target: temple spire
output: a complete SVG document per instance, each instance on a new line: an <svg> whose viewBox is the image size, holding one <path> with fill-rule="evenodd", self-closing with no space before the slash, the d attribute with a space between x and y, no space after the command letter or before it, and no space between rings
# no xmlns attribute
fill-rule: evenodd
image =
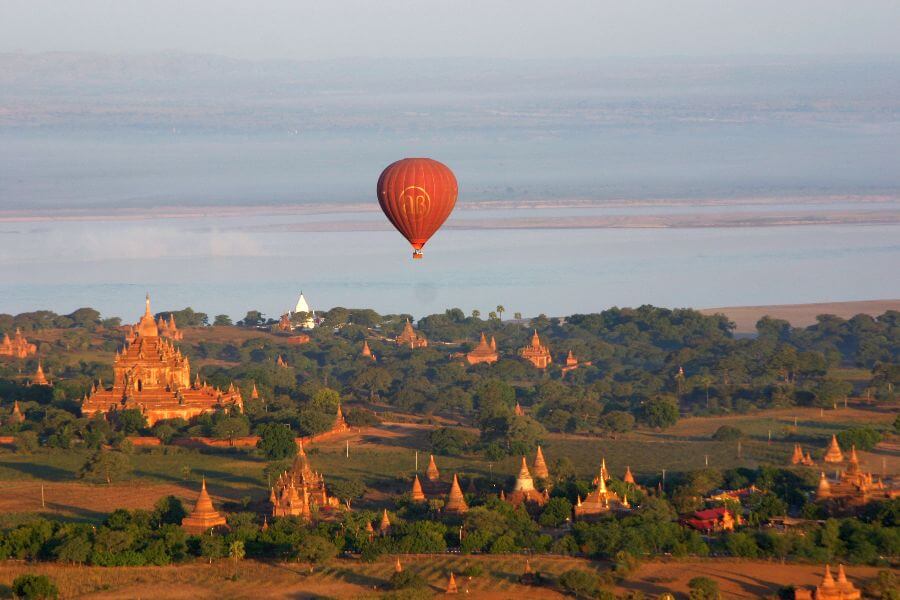
<svg viewBox="0 0 900 600"><path fill-rule="evenodd" d="M414 475L414 480L412 485L411 498L415 502L421 502L427 500L417 474Z"/></svg>
<svg viewBox="0 0 900 600"><path fill-rule="evenodd" d="M433 454L430 457L429 464L426 471L426 476L429 481L437 481L440 477L440 473L436 465Z"/></svg>
<svg viewBox="0 0 900 600"><path fill-rule="evenodd" d="M532 470L534 478L548 480L550 476L540 444L537 448Z"/></svg>
<svg viewBox="0 0 900 600"><path fill-rule="evenodd" d="M534 490L534 486L533 479L527 465L526 459L523 455L521 462L520 472L519 472L514 489L514 491L527 491Z"/></svg>
<svg viewBox="0 0 900 600"><path fill-rule="evenodd" d="M468 506L466 502L459 484L458 478L456 474L454 474L453 480L446 504L444 508L445 512L454 513L464 513L468 510Z"/></svg>

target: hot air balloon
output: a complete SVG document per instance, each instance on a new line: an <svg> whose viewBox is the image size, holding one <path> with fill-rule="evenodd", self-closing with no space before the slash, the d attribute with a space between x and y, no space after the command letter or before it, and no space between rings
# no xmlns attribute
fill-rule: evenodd
<svg viewBox="0 0 900 600"><path fill-rule="evenodd" d="M377 195L382 210L393 225L413 245L413 259L422 259L422 247L447 219L454 208L458 192L457 180L451 170L440 162L427 158L406 158L390 164L380 175L377 186Z"/></svg>

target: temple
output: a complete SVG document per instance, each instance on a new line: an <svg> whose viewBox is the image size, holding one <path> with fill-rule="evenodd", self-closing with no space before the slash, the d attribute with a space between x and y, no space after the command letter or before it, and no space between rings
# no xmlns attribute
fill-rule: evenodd
<svg viewBox="0 0 900 600"><path fill-rule="evenodd" d="M310 521L322 511L333 511L340 506L339 500L328 495L325 486L323 476L311 469L301 441L291 468L280 475L270 494L270 502L272 506L272 516L276 517L291 516L297 516Z"/></svg>
<svg viewBox="0 0 900 600"><path fill-rule="evenodd" d="M42 365L42 363L39 359L37 368L35 373L30 383L31 385L36 386L49 386L50 383L45 374Z"/></svg>
<svg viewBox="0 0 900 600"><path fill-rule="evenodd" d="M857 453L854 445L851 450L846 471L840 473L834 481L830 481L822 471L815 497L816 502L824 504L831 514L852 514L857 508L875 500L889 500L900 497L900 490L887 486L884 481L876 480L871 473L863 472L860 468Z"/></svg>
<svg viewBox="0 0 900 600"><path fill-rule="evenodd" d="M183 339L183 332L177 329L174 315L170 314L168 321L164 320L162 316L159 317L157 324L157 329L158 327L160 337L168 338L175 341L179 341Z"/></svg>
<svg viewBox="0 0 900 600"><path fill-rule="evenodd" d="M428 342L424 335L416 332L412 326L408 318L402 332L396 339L396 344L403 346L407 346L412 349L428 347Z"/></svg>
<svg viewBox="0 0 900 600"><path fill-rule="evenodd" d="M824 576L822 582L817 586L813 588L794 588L794 600L859 600L862 596L861 592L847 579L843 565L839 565L837 582L835 581L831 573L830 566L826 564Z"/></svg>
<svg viewBox="0 0 900 600"><path fill-rule="evenodd" d="M623 482L632 485L636 485L636 482L632 473L629 466L627 466L626 471L623 477Z"/></svg>
<svg viewBox="0 0 900 600"><path fill-rule="evenodd" d="M329 433L346 431L350 429L344 417L340 404L338 404L336 411L336 417L331 429L330 428Z"/></svg>
<svg viewBox="0 0 900 600"><path fill-rule="evenodd" d="M372 361L376 361L376 357L372 352L366 340L365 339L361 353L361 357L366 358Z"/></svg>
<svg viewBox="0 0 900 600"><path fill-rule="evenodd" d="M106 389L101 385L94 387L82 403L82 414L87 417L128 409L138 409L143 413L149 426L161 420L177 418L189 420L201 414L224 410L243 411L243 400L240 392L232 385L224 391L201 382L198 376L191 384L189 359L167 340L160 337L158 327L150 310L150 300L147 296L145 313L137 325L131 329L124 350L116 355L114 362L114 380L111 389Z"/></svg>
<svg viewBox="0 0 900 600"><path fill-rule="evenodd" d="M734 517L729 509L725 507L718 507L711 509L696 511L690 515L681 519L681 523L698 531L709 533L714 532L733 531L736 524L741 525L740 516Z"/></svg>
<svg viewBox="0 0 900 600"><path fill-rule="evenodd" d="M466 354L466 360L471 365L486 363L491 364L497 362L499 357L496 347L496 342L493 335L489 344L483 332L479 344L470 352Z"/></svg>
<svg viewBox="0 0 900 600"><path fill-rule="evenodd" d="M791 465L810 466L814 466L815 464L809 453L804 454L800 444L795 444L793 452L790 461Z"/></svg>
<svg viewBox="0 0 900 600"><path fill-rule="evenodd" d="M426 470L426 476L429 481L435 482L440 479L440 473L437 467L434 459L434 455L430 455L429 464Z"/></svg>
<svg viewBox="0 0 900 600"><path fill-rule="evenodd" d="M11 413L10 418L13 423L21 424L25 421L25 417L21 410L17 399L16 401L15 399Z"/></svg>
<svg viewBox="0 0 900 600"><path fill-rule="evenodd" d="M520 348L519 354L522 358L530 362L536 367L540 369L545 369L551 364L552 359L548 348L542 344L540 339L535 329L530 345Z"/></svg>
<svg viewBox="0 0 900 600"><path fill-rule="evenodd" d="M605 514L611 511L626 511L632 509L627 499L627 495L620 499L617 493L607 488L606 482L609 478L604 459L601 463L600 472L593 482L597 487L583 500L578 496L574 512L576 518L588 518Z"/></svg>
<svg viewBox="0 0 900 600"><path fill-rule="evenodd" d="M420 481L416 473L412 486L411 495L411 500L414 502L423 502L427 500L423 489Z"/></svg>
<svg viewBox="0 0 900 600"><path fill-rule="evenodd" d="M226 518L216 511L208 494L204 477L200 492L194 508L190 515L183 518L181 527L192 535L199 535L214 527L226 526Z"/></svg>
<svg viewBox="0 0 900 600"><path fill-rule="evenodd" d="M523 417L525 414L524 408L521 405L517 399L514 409L514 412L515 416Z"/></svg>
<svg viewBox="0 0 900 600"><path fill-rule="evenodd" d="M463 514L468 511L468 507L460 487L457 475L455 473L447 500L444 506L444 512L452 514Z"/></svg>
<svg viewBox="0 0 900 600"><path fill-rule="evenodd" d="M531 503L539 505L543 505L549 500L549 496L546 491L542 493L535 488L533 479L527 465L524 455L521 462L521 467L513 491L506 495L505 500L514 506L518 506L527 503Z"/></svg>
<svg viewBox="0 0 900 600"><path fill-rule="evenodd" d="M824 457L824 462L829 463L840 463L844 461L844 457L835 435L833 435L830 443Z"/></svg>
<svg viewBox="0 0 900 600"><path fill-rule="evenodd" d="M538 445L532 468L533 476L537 479L546 481L549 480L550 476L543 454L541 446Z"/></svg>
<svg viewBox="0 0 900 600"><path fill-rule="evenodd" d="M582 366L591 366L592 362L589 361L585 362L579 362L575 356L572 350L569 350L566 358L565 365L561 369L564 374L568 372L576 369Z"/></svg>
<svg viewBox="0 0 900 600"><path fill-rule="evenodd" d="M293 321L293 315L300 314L302 318L305 315L302 321L300 321L300 325L302 328L310 330L316 328L316 316L314 311L310 307L302 291L301 292L293 310L290 313L291 321Z"/></svg>
<svg viewBox="0 0 900 600"><path fill-rule="evenodd" d="M24 358L36 354L37 348L35 344L29 343L18 327L16 329L12 340L8 334L4 333L0 347L0 356L8 356L16 358Z"/></svg>

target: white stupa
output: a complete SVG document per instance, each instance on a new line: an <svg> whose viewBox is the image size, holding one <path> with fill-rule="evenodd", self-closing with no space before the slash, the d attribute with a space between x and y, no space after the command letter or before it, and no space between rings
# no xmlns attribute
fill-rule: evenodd
<svg viewBox="0 0 900 600"><path fill-rule="evenodd" d="M302 291L301 292L292 313L307 313L307 318L303 321L302 326L305 329L313 329L316 325L314 312L310 307Z"/></svg>

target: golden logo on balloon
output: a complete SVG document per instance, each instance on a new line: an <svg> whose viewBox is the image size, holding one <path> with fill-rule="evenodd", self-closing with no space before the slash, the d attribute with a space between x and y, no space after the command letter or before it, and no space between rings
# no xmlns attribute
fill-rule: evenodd
<svg viewBox="0 0 900 600"><path fill-rule="evenodd" d="M404 214L413 218L420 218L425 216L431 211L431 200L429 194L424 188L417 186L409 186L402 191L399 197L399 205L400 209Z"/></svg>

